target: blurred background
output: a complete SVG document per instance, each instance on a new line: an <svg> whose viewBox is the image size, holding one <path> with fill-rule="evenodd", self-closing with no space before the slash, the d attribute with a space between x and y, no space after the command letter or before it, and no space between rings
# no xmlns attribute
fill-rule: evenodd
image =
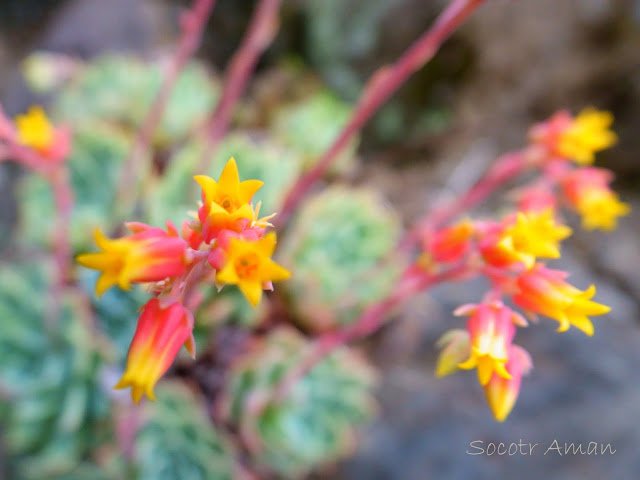
<svg viewBox="0 0 640 480"><path fill-rule="evenodd" d="M598 156L599 165L613 170L617 176L616 188L633 209L613 234L579 231L566 242L565 254L554 266L572 272L572 283L583 289L595 282L599 301L613 307L611 314L595 319L596 334L590 339L574 329L561 335L554 333L554 322L547 321L519 333L519 343L532 353L535 369L524 382L517 405L505 424L495 423L471 371L437 380L433 373L437 338L455 322L450 312L459 304L479 300L485 285L442 287L409 303L367 346L382 374L377 396L381 406L379 418L366 429L358 455L317 477L356 480L480 479L507 478L560 480L613 478L623 480L640 478L640 276L640 2L636 0L490 0L444 46L432 62L413 76L363 131L358 153L359 164L351 176L355 183L375 187L398 211L407 226L436 200L466 188L499 153L524 145L528 126L565 107L576 113L589 104L613 112L620 141L614 148ZM431 23L447 2L438 0L286 0L282 8L280 33L261 61L248 93L267 99L282 62L293 62L347 103L355 101L366 79L381 65L394 61ZM122 0L0 0L0 101L11 116L48 98L35 96L27 87L18 66L36 49L87 59L109 52L129 52L148 59L170 51L178 33L177 14L188 2ZM197 57L220 72L241 40L255 3L251 0L218 0ZM612 445L615 455L470 456L466 452L474 440L510 443L595 442ZM9 232L18 219L14 184L20 173L14 165L0 166L0 218L3 232ZM489 203L482 208L489 213L499 202ZM0 243L7 252L8 234Z"/></svg>

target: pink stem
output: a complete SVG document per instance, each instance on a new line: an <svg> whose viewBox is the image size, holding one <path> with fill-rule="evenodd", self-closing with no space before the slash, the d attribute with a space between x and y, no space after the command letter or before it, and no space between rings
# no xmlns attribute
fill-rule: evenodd
<svg viewBox="0 0 640 480"><path fill-rule="evenodd" d="M443 225L479 203L504 184L524 172L528 167L526 151L506 154L500 157L480 179L463 195L446 204L431 210L422 220L418 221L416 225L405 237L401 243L400 248L406 250L415 244L423 234Z"/></svg>
<svg viewBox="0 0 640 480"><path fill-rule="evenodd" d="M285 397L293 385L315 365L341 345L369 336L382 326L388 313L394 308L414 295L445 281L466 278L473 273L466 264L461 264L443 272L433 274L418 271L413 267L409 267L393 292L386 298L366 309L355 323L341 330L329 332L323 335L316 341L309 354L302 359L293 369L289 371L276 387L274 393L273 400L280 401ZM265 403L270 399L265 398Z"/></svg>
<svg viewBox="0 0 640 480"><path fill-rule="evenodd" d="M225 76L222 96L206 126L207 142L204 153L198 166L198 173L207 172L217 145L226 133L234 107L244 91L259 58L274 38L278 25L278 14L281 0L261 0L256 8L245 36L239 48L231 60L226 72Z"/></svg>
<svg viewBox="0 0 640 480"><path fill-rule="evenodd" d="M71 277L71 267L72 251L70 237L70 233L71 215L73 207L73 192L69 183L69 177L67 169L62 166L52 174L50 180L51 187L53 191L57 214L57 226L55 238L55 254L58 273L58 285L61 290L67 284Z"/></svg>
<svg viewBox="0 0 640 480"><path fill-rule="evenodd" d="M364 89L357 106L348 123L331 146L312 168L300 178L287 195L283 207L276 219L277 227L286 222L295 208L308 192L315 182L319 180L342 150L346 147L353 136L357 133L379 108L411 75L430 61L443 43L485 0L453 0L437 19L431 29L426 32L391 66L383 67L372 76Z"/></svg>
<svg viewBox="0 0 640 480"><path fill-rule="evenodd" d="M137 165L148 153L155 132L162 118L172 91L180 74L188 60L192 57L199 46L205 26L217 1L215 0L194 0L192 8L184 13L181 19L182 34L177 47L166 71L160 90L155 98L143 124L138 133L128 158L123 168L118 196L126 206L132 201L136 191L133 187L133 182L143 176L147 164Z"/></svg>
<svg viewBox="0 0 640 480"><path fill-rule="evenodd" d="M5 142L2 148L8 159L14 159L33 171L43 176L49 183L53 193L57 218L57 226L54 240L56 264L58 274L57 287L54 293L55 298L59 298L59 294L71 278L71 262L72 252L69 234L73 201L73 192L69 183L69 173L65 166L59 162L52 163L31 148L20 144L17 133L13 125L0 106L0 140Z"/></svg>

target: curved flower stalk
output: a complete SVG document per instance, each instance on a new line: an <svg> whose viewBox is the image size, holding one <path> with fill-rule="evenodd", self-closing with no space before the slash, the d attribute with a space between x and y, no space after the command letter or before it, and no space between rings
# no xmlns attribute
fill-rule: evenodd
<svg viewBox="0 0 640 480"><path fill-rule="evenodd" d="M470 315L466 329L453 329L444 334L438 344L442 350L436 366L437 376L445 376L461 369L475 369L493 414L498 421L504 421L515 405L523 376L532 370L531 357L523 348L513 343L519 328L528 328L526 317L536 321L539 314L559 322L558 332L566 331L572 326L591 336L594 331L591 317L607 314L609 307L593 300L596 290L594 285L583 291L565 281L569 273L547 268L545 261L561 258L561 242L573 233L563 220L562 207L581 213L584 228L610 230L615 227L618 217L628 214L629 208L610 190L611 172L587 166L596 152L614 144L616 137L609 129L611 114L590 109L574 118L565 111L534 127L529 136L530 142L524 149L503 155L469 190L448 204L435 206L409 233L399 245L406 250L418 243L420 251L387 297L372 305L352 324L340 331L328 332L319 338L310 353L283 378L273 391L273 397L282 400L294 384L319 361L342 344L370 335L384 324L385 315L406 299L444 281L463 281L481 274L491 282L491 288L477 305L463 305L455 311L456 315ZM507 182L525 172L535 173L533 180L512 193L516 207L501 218L471 219L466 212ZM520 311L506 307L507 300L513 302Z"/></svg>
<svg viewBox="0 0 640 480"><path fill-rule="evenodd" d="M477 369L479 382L484 388L490 407L497 421L504 421L515 405L522 377L532 369L531 357L523 348L511 343L519 328L527 327L528 323L523 316L501 303L508 298L532 320L541 315L559 322L558 332L564 332L572 326L591 336L595 332L590 317L606 314L610 308L593 300L597 288L592 285L584 291L566 282L569 273L548 268L543 260L561 258L560 242L571 235L572 230L563 223L559 209L565 205L581 214L584 228L610 230L615 228L618 217L627 214L629 209L608 186L613 177L610 171L586 166L593 163L595 153L612 145L617 138L609 129L613 119L608 112L587 109L574 118L564 111L533 127L530 133L530 145L519 154L522 163L539 172L539 177L516 192L517 208L501 220L466 220L461 224L423 232L426 238L423 254L432 268L439 268L438 264L449 259L447 254L452 244L456 244L456 262L466 257L472 268L490 280L492 288L479 305L463 306L456 310L456 314L471 314L466 335L449 333L442 337L438 374L445 375L460 369ZM443 245L432 240L459 230L465 224L465 232L472 232ZM467 358L463 360L461 352L466 352Z"/></svg>
<svg viewBox="0 0 640 480"><path fill-rule="evenodd" d="M273 290L273 283L290 277L290 272L271 259L276 245L276 233L265 233L271 217L259 218L260 205L252 206L252 197L263 185L258 179L241 181L235 160L230 158L218 180L202 175L194 177L202 188L202 203L198 211L198 220L185 221L179 234L177 228L168 221L166 230L136 222L126 223L132 235L110 240L96 230L95 238L100 251L78 255L77 261L84 266L102 272L96 284L96 294L100 295L113 286L128 290L133 283L149 284L149 289L154 295L143 308L129 352L126 369L116 388L131 387L132 398L137 404L144 395L154 400L153 388L172 363L183 344L193 357L196 349L192 334L194 326L192 296L197 286L208 281L220 288L226 285L237 285L252 306L256 306L260 301L263 290Z"/></svg>
<svg viewBox="0 0 640 480"><path fill-rule="evenodd" d="M56 205L58 224L55 241L55 251L58 270L58 279L57 290L63 289L70 277L71 253L70 239L68 235L71 213L73 206L73 194L69 181L69 174L65 162L71 151L71 130L64 126L56 127L50 120L41 106L32 106L26 113L17 116L13 122L6 117L0 105L0 161L11 160L44 177L50 185Z"/></svg>

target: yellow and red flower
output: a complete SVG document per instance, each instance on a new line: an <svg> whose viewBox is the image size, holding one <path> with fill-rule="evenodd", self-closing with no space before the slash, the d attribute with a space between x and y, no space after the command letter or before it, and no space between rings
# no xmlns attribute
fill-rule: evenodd
<svg viewBox="0 0 640 480"><path fill-rule="evenodd" d="M594 161L595 153L610 147L616 143L617 135L609 129L613 122L613 115L609 112L597 110L593 108L587 108L580 112L576 117L572 117L567 111L562 111L555 114L548 120L533 127L530 136L532 141L546 147L550 154L555 157L570 159L581 165L591 165Z"/></svg>
<svg viewBox="0 0 640 480"><path fill-rule="evenodd" d="M512 375L506 370L505 365L508 359L508 352L516 331L516 323L527 325L525 320L518 314L499 302L477 304L475 305L466 305L456 310L456 315L471 315L467 324L470 341L470 354L468 359L457 366L462 369L472 369L477 367L478 378L481 385L486 385L494 372L503 378L510 379Z"/></svg>
<svg viewBox="0 0 640 480"><path fill-rule="evenodd" d="M537 258L560 258L559 242L568 237L572 232L570 228L555 221L553 208L542 211L518 212L515 219L510 218L505 221L503 226L488 234L480 244L480 249L485 262L497 267L506 267L515 263L522 263L526 269L532 268Z"/></svg>
<svg viewBox="0 0 640 480"><path fill-rule="evenodd" d="M508 378L495 373L491 377L489 381L484 387L485 396L495 418L500 422L504 421L512 410L518 396L521 384L522 376L527 374L532 369L532 362L530 356L527 351L516 345L511 345L508 352L508 359L505 365L505 370L510 374Z"/></svg>
<svg viewBox="0 0 640 480"><path fill-rule="evenodd" d="M25 146L32 148L45 158L54 161L60 161L68 155L71 145L69 132L63 129L55 129L40 106L32 106L27 113L17 116L15 120L18 142Z"/></svg>
<svg viewBox="0 0 640 480"><path fill-rule="evenodd" d="M183 344L193 357L195 353L195 344L192 334L194 322L192 314L180 303L176 302L164 308L157 297L147 301L139 318L136 330L128 353L127 364L124 374L114 388L119 389L131 387L131 396L134 402L138 403L144 394L151 400L155 400L153 389L158 380L162 377L172 363Z"/></svg>
<svg viewBox="0 0 640 480"><path fill-rule="evenodd" d="M169 277L181 275L185 270L185 258L186 242L178 236L176 229L168 222L168 233L160 228L150 226L140 223L128 223L127 226L133 234L128 236L112 240L105 237L98 228L94 234L95 240L101 251L93 253L82 254L77 257L77 262L86 267L102 272L96 284L96 293L99 297L109 288L114 285L118 285L122 289L129 289L131 283L141 283L161 281Z"/></svg>
<svg viewBox="0 0 640 480"><path fill-rule="evenodd" d="M609 186L613 179L613 174L605 169L591 167L575 170L565 175L561 183L564 195L568 202L581 216L583 228L588 230L599 229L607 231L614 230L617 226L617 218L626 215L631 211L629 205L620 201L618 196Z"/></svg>
<svg viewBox="0 0 640 480"><path fill-rule="evenodd" d="M610 310L610 307L590 300L596 293L595 286L591 285L587 290L582 291L566 282L567 272L549 269L538 263L533 269L520 275L516 282L518 291L513 297L514 303L524 309L556 320L560 323L558 331L567 331L572 325L590 336L593 335L594 328L588 316L607 314Z"/></svg>
<svg viewBox="0 0 640 480"><path fill-rule="evenodd" d="M429 237L426 242L425 249L436 262L454 262L460 260L469 251L474 230L473 223L469 220L464 220L456 224L439 230Z"/></svg>
<svg viewBox="0 0 640 480"><path fill-rule="evenodd" d="M275 262L270 258L274 251L276 243L276 233L269 233L262 238L255 240L247 240L243 238L230 238L228 246L224 252L224 265L218 271L216 275L216 281L221 284L236 284L252 306L257 306L262 296L262 292L265 287L270 288L271 282L285 280L290 277L290 272Z"/></svg>
<svg viewBox="0 0 640 480"><path fill-rule="evenodd" d="M255 212L250 202L255 193L262 187L263 182L258 180L248 180L240 182L237 166L233 156L226 165L217 181L210 177L203 175L199 175L194 177L202 189L202 200L203 204L197 213L202 224L202 234L206 242L210 243L221 230L229 230L241 232L255 220Z"/></svg>

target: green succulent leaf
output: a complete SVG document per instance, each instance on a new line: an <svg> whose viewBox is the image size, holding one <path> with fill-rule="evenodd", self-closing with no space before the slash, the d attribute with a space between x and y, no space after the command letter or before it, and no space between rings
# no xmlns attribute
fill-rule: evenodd
<svg viewBox="0 0 640 480"><path fill-rule="evenodd" d="M120 170L128 148L128 138L119 131L104 124L93 124L75 130L73 137L73 150L67 162L70 173L70 181L74 196L74 207L72 212L70 236L74 251L78 253L93 247L92 235L96 227L106 228L109 224ZM49 184L42 178L36 175L29 175L23 179L18 189L19 195L21 233L20 237L29 243L49 248L53 240L56 217L54 197Z"/></svg>
<svg viewBox="0 0 640 480"><path fill-rule="evenodd" d="M288 265L295 274L283 286L289 294L290 300L302 324L314 330L323 330L352 323L369 304L383 296L395 282L399 272L395 258L395 249L400 231L398 218L388 205L374 192L366 189L356 190L336 186L328 189L308 201L300 208L290 233L278 251L284 265Z"/></svg>
<svg viewBox="0 0 640 480"><path fill-rule="evenodd" d="M273 331L246 356L240 359L232 370L223 404L223 411L229 420L239 426L251 448L253 460L260 469L274 472L285 478L298 478L322 466L336 461L352 453L357 444L357 427L362 426L375 413L375 403L370 393L375 381L374 373L361 357L345 347L335 352L317 364L294 385L284 401L277 404L269 403L261 412L248 406L252 398L257 398L271 392L286 373L298 363L310 346L307 340L290 328L282 327Z"/></svg>
<svg viewBox="0 0 640 480"><path fill-rule="evenodd" d="M129 129L136 129L142 124L162 84L163 68L160 64L147 64L133 57L113 55L107 55L87 65L58 96L54 110L57 118L76 126L99 119ZM205 68L192 61L182 71L176 82L154 140L157 144L162 145L179 140L201 123L214 105L218 96L218 86L209 76Z"/></svg>
<svg viewBox="0 0 640 480"><path fill-rule="evenodd" d="M223 434L215 429L205 412L205 407L194 394L180 383L163 382L157 389L157 402L145 404L146 421L136 440L136 458L138 471L137 480L173 480L177 479L200 480L231 480L235 478L234 450Z"/></svg>
<svg viewBox="0 0 640 480"><path fill-rule="evenodd" d="M306 167L311 166L332 144L348 121L351 113L351 106L341 101L327 91L320 91L297 103L281 108L275 113L271 127L273 134L277 140L287 147L301 154ZM332 170L338 173L343 173L351 170L355 167L354 157L358 143L358 139L351 141L334 162Z"/></svg>
<svg viewBox="0 0 640 480"><path fill-rule="evenodd" d="M108 421L109 400L100 382L102 367L102 357L96 350L92 335L76 315L71 298L63 298L60 316L56 316L49 303L53 301L48 286L51 276L48 269L38 263L4 266L0 273L0 313L4 322L0 334L0 384L3 392L0 408L8 466L18 479L39 480L51 478L65 478L79 467L95 447L109 435Z"/></svg>

